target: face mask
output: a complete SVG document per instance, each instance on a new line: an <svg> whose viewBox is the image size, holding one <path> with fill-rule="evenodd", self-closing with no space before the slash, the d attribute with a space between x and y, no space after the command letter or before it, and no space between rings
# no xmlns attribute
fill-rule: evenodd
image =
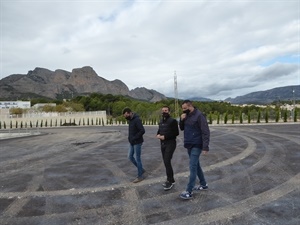
<svg viewBox="0 0 300 225"><path fill-rule="evenodd" d="M185 110L182 112L188 115L190 112L190 110L188 109L186 110Z"/></svg>
<svg viewBox="0 0 300 225"><path fill-rule="evenodd" d="M162 115L164 118L168 118L170 116L169 113L163 112Z"/></svg>

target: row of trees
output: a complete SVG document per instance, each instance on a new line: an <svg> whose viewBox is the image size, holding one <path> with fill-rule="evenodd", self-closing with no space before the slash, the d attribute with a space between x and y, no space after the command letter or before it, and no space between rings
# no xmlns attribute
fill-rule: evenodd
<svg viewBox="0 0 300 225"><path fill-rule="evenodd" d="M72 126L77 125L81 126L100 125L104 126L107 125L118 125L125 124L128 122L122 117L120 116L116 118L111 117L105 121L102 119L97 119L95 120L87 118L87 120L81 119L76 123L74 118L73 122L70 118L69 122L60 120L61 121L51 119L49 123L48 120L37 120L34 124L30 121L29 123L25 122L26 123L16 121L14 125L11 120L8 126L5 122L0 121L0 129L25 128L34 128L65 126ZM238 123L251 123L255 122L258 123L262 122L268 123L270 120L270 113L268 109L266 109L263 115L259 109L257 113L255 110L249 111L247 115L243 114L241 110L238 117L236 117L234 112L230 114L227 112L223 114L217 113L217 115L210 113L208 119L209 124L214 124L213 120L217 125L222 123L226 124L231 123L231 124ZM280 118L284 122L288 122L288 111L286 110L283 111L283 118L281 118L281 111L278 110L275 114L275 118L271 119L275 122L280 122ZM157 116L153 118L145 118L141 117L144 125L157 125L161 117ZM298 111L296 109L294 116L293 121L297 122Z"/></svg>
<svg viewBox="0 0 300 225"><path fill-rule="evenodd" d="M127 122L122 115L122 111L125 107L129 107L139 115L145 124L157 124L161 115L161 108L166 105L171 108L172 117L174 117L182 112L175 112L174 99L166 99L155 103L133 99L129 97L121 96L117 96L109 94L106 95L102 94L94 93L88 96L78 96L66 102L56 100L48 103L57 103L55 107L45 105L41 111L48 112L64 112L71 111L75 112L90 111L100 111L105 110L107 114L108 120L104 124L123 124ZM292 121L297 122L299 113L299 109L295 108L292 112L286 109L282 109L277 101L275 105L270 105L263 107L253 105L243 106L233 105L227 102L202 102L194 101L194 105L202 111L206 116L210 124L215 123L219 124L222 123L250 123L271 122L269 121L277 122L284 121L282 122ZM25 113L21 109L12 109L11 114L18 114ZM36 103L47 103L41 99L36 100L32 100L32 106ZM179 105L181 105L181 101L179 101Z"/></svg>
<svg viewBox="0 0 300 225"><path fill-rule="evenodd" d="M222 123L227 124L231 119L231 123L237 123L235 122L243 123L247 122L248 123L255 122L259 123L263 121L267 123L270 121L278 122L282 120L283 122L292 121L296 122L298 117L298 109L295 109L293 113L286 109L282 109L277 101L275 105L270 105L263 108L255 105L241 106L233 105L227 102L199 102L195 101L194 105L202 111L207 117L211 125L214 120L216 124ZM89 96L79 96L72 100L73 103L82 104L87 111L92 110L106 110L108 117L113 118L120 123L124 123L125 121L122 115L122 111L125 107L129 107L137 113L138 113L144 122L145 123L155 124L159 121L161 113L161 108L166 105L171 108L173 118L181 112L175 112L174 99L168 99L153 103L144 101L140 101L122 96L118 96L97 94L93 94ZM181 101L179 101L179 105L181 105Z"/></svg>
<svg viewBox="0 0 300 225"><path fill-rule="evenodd" d="M254 122L259 123L263 120L266 124L267 123L271 120L277 122L279 122L281 118L284 122L288 122L288 118L292 119L293 123L294 122L297 122L298 112L299 111L295 110L294 115L292 115L293 118L290 117L287 109L283 110L278 109L276 110L267 108L263 110L263 114L259 108L258 111L253 110L248 112L246 115L241 111L239 113L238 117L235 116L237 116L235 112L230 113L226 112L223 117L224 121L223 120L224 124L227 124L230 119L232 124L236 123L238 119L241 124L245 122L245 118L246 119L248 124L249 123ZM217 115L210 113L209 116L209 122L211 125L216 118L216 123L219 124L221 119L221 117L220 113L217 113Z"/></svg>

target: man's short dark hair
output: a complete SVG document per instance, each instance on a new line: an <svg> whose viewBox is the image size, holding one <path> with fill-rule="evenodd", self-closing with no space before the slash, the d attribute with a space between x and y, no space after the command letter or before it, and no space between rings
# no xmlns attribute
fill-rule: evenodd
<svg viewBox="0 0 300 225"><path fill-rule="evenodd" d="M122 114L127 113L128 113L132 112L130 108L127 107L123 109Z"/></svg>
<svg viewBox="0 0 300 225"><path fill-rule="evenodd" d="M169 113L170 111L170 107L165 105L166 106L161 107L164 108L168 108Z"/></svg>
<svg viewBox="0 0 300 225"><path fill-rule="evenodd" d="M182 104L183 106L183 104L192 105L192 101L188 100L184 100Z"/></svg>

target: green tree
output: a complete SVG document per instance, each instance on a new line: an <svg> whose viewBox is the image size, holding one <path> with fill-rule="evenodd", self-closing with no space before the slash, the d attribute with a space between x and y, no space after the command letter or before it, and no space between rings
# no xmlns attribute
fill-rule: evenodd
<svg viewBox="0 0 300 225"><path fill-rule="evenodd" d="M260 123L261 112L259 108L257 118L257 123Z"/></svg>
<svg viewBox="0 0 300 225"><path fill-rule="evenodd" d="M84 105L80 103L71 102L67 104L68 108L72 110L70 111L77 112L81 112L85 111Z"/></svg>
<svg viewBox="0 0 300 225"><path fill-rule="evenodd" d="M265 122L268 123L269 121L269 111L266 107L265 114Z"/></svg>
<svg viewBox="0 0 300 225"><path fill-rule="evenodd" d="M228 112L225 112L224 120L224 124L227 124L228 118Z"/></svg>
<svg viewBox="0 0 300 225"><path fill-rule="evenodd" d="M47 112L55 112L56 108L56 106L53 106L49 104L47 104L42 107L42 111Z"/></svg>
<svg viewBox="0 0 300 225"><path fill-rule="evenodd" d="M243 122L243 114L241 110L240 112L240 115L239 116L241 125Z"/></svg>
<svg viewBox="0 0 300 225"><path fill-rule="evenodd" d="M55 107L55 111L58 112L67 112L68 111L65 106L61 104L62 105L58 105Z"/></svg>
<svg viewBox="0 0 300 225"><path fill-rule="evenodd" d="M22 115L25 109L19 108L12 108L10 109L9 110L10 114L18 115Z"/></svg>
<svg viewBox="0 0 300 225"><path fill-rule="evenodd" d="M248 117L247 115L248 119L248 122L250 125L251 121L251 114L249 109L248 113Z"/></svg>
<svg viewBox="0 0 300 225"><path fill-rule="evenodd" d="M212 112L210 112L209 117L209 124L212 124L213 122L212 116Z"/></svg>
<svg viewBox="0 0 300 225"><path fill-rule="evenodd" d="M284 122L287 122L288 114L287 109L285 109L284 112Z"/></svg>
<svg viewBox="0 0 300 225"><path fill-rule="evenodd" d="M280 109L277 109L276 114L275 122L277 122L275 123L279 122L280 116Z"/></svg>
<svg viewBox="0 0 300 225"><path fill-rule="evenodd" d="M112 108L112 116L116 117L120 115L121 114L123 109L126 107L126 103L123 101L117 101L113 103Z"/></svg>
<svg viewBox="0 0 300 225"><path fill-rule="evenodd" d="M294 111L294 120L293 118L294 122L297 122L297 108L295 106Z"/></svg>

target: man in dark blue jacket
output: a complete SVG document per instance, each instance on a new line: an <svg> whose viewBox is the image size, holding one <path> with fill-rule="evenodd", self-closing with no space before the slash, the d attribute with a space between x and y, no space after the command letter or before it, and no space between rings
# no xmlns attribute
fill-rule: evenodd
<svg viewBox="0 0 300 225"><path fill-rule="evenodd" d="M207 121L205 117L201 111L194 107L190 100L185 100L182 104L183 115L181 115L179 125L181 130L184 130L184 147L187 148L189 159L190 175L188 184L186 190L180 194L180 197L184 199L192 199L192 190L204 190L208 189L208 188L200 163L199 159L202 152L206 155L209 150L210 132ZM200 181L200 185L195 186L196 177L198 177Z"/></svg>
<svg viewBox="0 0 300 225"><path fill-rule="evenodd" d="M136 166L138 170L138 174L137 178L132 182L136 183L141 181L144 179L143 174L145 171L142 165L141 156L141 147L144 141L143 138L145 131L143 124L138 115L132 112L130 108L124 108L123 111L123 115L129 122L128 136L128 140L130 144L128 155L129 160Z"/></svg>

